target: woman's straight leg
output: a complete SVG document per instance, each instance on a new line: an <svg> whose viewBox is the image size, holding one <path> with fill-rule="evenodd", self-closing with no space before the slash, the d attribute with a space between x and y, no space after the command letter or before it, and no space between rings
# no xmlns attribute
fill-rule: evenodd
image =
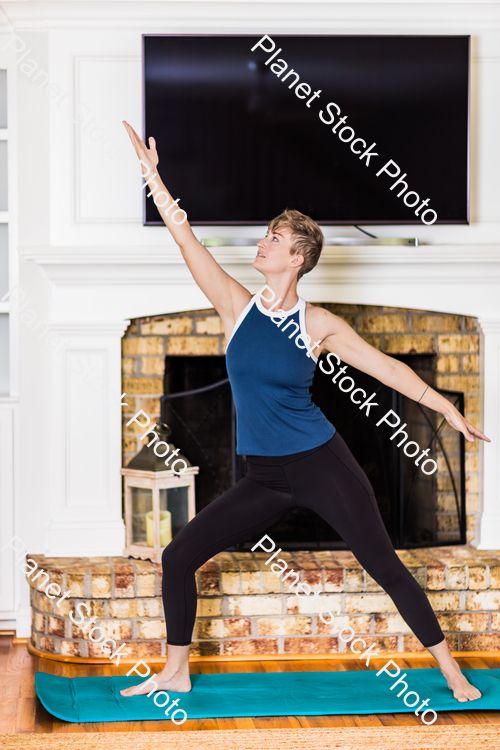
<svg viewBox="0 0 500 750"><path fill-rule="evenodd" d="M434 645L445 638L425 593L397 555L383 523L371 485L366 475L355 460L341 436L337 432L328 444L305 461L313 460L307 472L306 466L300 467L301 461L293 463L284 467L292 485L297 503L313 509L339 533L361 565L390 596L400 613L424 646ZM304 479L298 476L303 473L315 476L320 485L320 491L306 487Z"/></svg>
<svg viewBox="0 0 500 750"><path fill-rule="evenodd" d="M450 653L443 633L425 593L399 558L393 547L382 520L370 482L340 435L336 433L328 443L310 457L285 465L284 469L293 491L296 502L317 512L340 534L362 566L390 596L402 616L425 647L432 653L455 696L461 702L479 698L482 694L468 682Z"/></svg>

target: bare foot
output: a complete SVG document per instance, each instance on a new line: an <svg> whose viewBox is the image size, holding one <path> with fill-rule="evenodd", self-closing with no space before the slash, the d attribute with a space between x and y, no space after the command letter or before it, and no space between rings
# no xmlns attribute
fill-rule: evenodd
<svg viewBox="0 0 500 750"><path fill-rule="evenodd" d="M453 658L453 663L445 669L441 668L441 672L447 681L448 688L453 691L454 697L460 702L466 702L480 698L482 694L478 689L471 685L461 671L457 662Z"/></svg>
<svg viewBox="0 0 500 750"><path fill-rule="evenodd" d="M120 694L126 697L137 695L141 695L148 694L153 691L168 690L175 692L188 692L192 689L189 674L185 675L178 673L173 674L164 669L160 673L151 675L148 679L139 684L120 691Z"/></svg>

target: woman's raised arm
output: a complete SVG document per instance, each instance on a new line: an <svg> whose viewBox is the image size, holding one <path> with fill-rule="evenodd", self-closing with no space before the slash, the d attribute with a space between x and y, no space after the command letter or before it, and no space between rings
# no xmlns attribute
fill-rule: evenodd
<svg viewBox="0 0 500 750"><path fill-rule="evenodd" d="M210 253L198 240L193 233L187 218L182 221L178 219L174 221L173 216L181 211L176 206L178 202L174 200L166 188L157 171L159 159L154 138L149 137L149 149L129 124L123 120L126 129L142 166L143 175L155 196L161 196L156 205L163 220L179 248L188 267L196 283L210 301L221 317L226 334L230 333L239 314L251 298L250 292L221 268Z"/></svg>

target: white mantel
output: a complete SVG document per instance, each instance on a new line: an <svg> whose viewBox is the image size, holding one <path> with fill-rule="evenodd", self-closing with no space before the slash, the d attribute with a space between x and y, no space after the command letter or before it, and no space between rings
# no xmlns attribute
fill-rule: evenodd
<svg viewBox="0 0 500 750"><path fill-rule="evenodd" d="M45 344L13 314L12 393L0 406L12 410L13 433L13 528L33 553L53 555L121 554L124 544L120 482L121 410L120 344L129 318L208 307L209 303L192 281L165 228L142 226L140 169L120 120L126 119L141 131L141 33L219 33L472 34L471 226L380 226L373 232L383 237L419 237L420 247L327 247L317 268L300 282L301 295L312 302L341 302L415 308L477 316L481 323L484 380L481 395L481 427L493 442L481 447L484 463L481 512L476 543L483 548L500 548L500 187L498 179L500 160L500 7L497 3L451 2L301 2L294 0L267 2L164 2L160 0L117 2L75 0L15 2L6 1L0 13L0 49L16 35L53 84L68 94L59 105L42 92L16 64L15 49L3 51L9 62L14 106L10 123L13 231L11 240L20 265L13 276L33 308L65 342L59 353ZM223 267L254 292L262 285L261 277L251 268L252 248L228 247L212 251ZM18 574L15 611L18 623L27 612L27 588ZM195 229L198 237L235 237L234 226ZM115 148L111 158L89 135L98 126ZM358 236L355 228L327 227L325 235ZM261 237L265 227L241 227L236 236ZM83 106L96 118L93 125L75 122ZM94 374L89 380L79 367L84 356ZM22 636L29 627L27 618L18 632Z"/></svg>

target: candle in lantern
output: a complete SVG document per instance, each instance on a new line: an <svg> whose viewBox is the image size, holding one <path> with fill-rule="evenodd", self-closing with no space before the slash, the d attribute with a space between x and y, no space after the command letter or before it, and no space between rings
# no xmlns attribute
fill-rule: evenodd
<svg viewBox="0 0 500 750"><path fill-rule="evenodd" d="M165 547L172 541L171 524L171 513L167 510L160 510L160 543L161 547ZM146 514L146 520L147 546L154 547L154 528L153 511L151 511Z"/></svg>

